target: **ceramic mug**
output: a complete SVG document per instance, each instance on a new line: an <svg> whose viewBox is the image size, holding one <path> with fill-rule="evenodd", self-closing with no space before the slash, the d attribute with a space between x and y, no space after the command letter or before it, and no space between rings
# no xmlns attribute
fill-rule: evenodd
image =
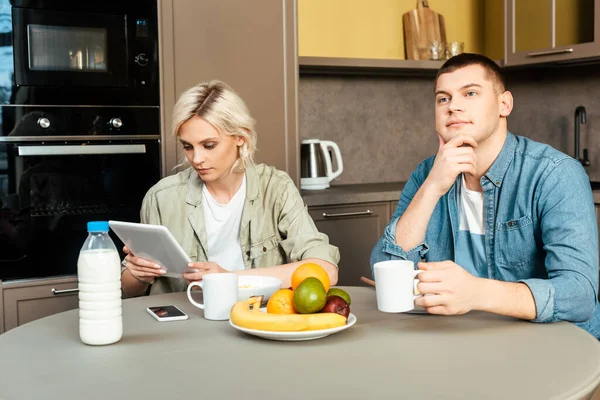
<svg viewBox="0 0 600 400"><path fill-rule="evenodd" d="M187 289L187 295L190 302L195 306L204 310L204 317L209 320L229 320L231 309L238 299L238 275L231 273L216 273L203 275L203 280L190 283ZM191 295L191 291L194 286L200 287L203 292L204 303L199 303L193 300Z"/></svg>
<svg viewBox="0 0 600 400"><path fill-rule="evenodd" d="M414 300L422 295L417 294L416 285L419 281L415 277L422 271L414 269L414 262L406 260L389 260L376 263L373 265L376 285L376 294L378 310L391 313L404 312L415 309Z"/></svg>

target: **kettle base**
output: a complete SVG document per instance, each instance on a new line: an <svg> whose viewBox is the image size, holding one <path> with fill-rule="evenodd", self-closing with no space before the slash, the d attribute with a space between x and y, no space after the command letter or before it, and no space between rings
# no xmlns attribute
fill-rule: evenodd
<svg viewBox="0 0 600 400"><path fill-rule="evenodd" d="M321 190L329 188L330 186L328 177L318 177L314 178L301 178L300 187L303 190Z"/></svg>

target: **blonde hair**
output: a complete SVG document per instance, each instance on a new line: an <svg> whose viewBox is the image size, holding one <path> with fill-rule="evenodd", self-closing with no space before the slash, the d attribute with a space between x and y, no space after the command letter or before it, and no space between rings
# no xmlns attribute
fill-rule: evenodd
<svg viewBox="0 0 600 400"><path fill-rule="evenodd" d="M235 172L243 172L247 166L254 163L254 154L256 150L257 135L255 129L256 122L251 116L245 103L229 85L219 80L212 81L199 83L182 93L174 107L173 115L172 132L175 137L179 137L179 130L183 124L195 116L200 117L216 128L220 133L230 136L241 137L245 139L244 144L238 147L238 159L231 168Z"/></svg>

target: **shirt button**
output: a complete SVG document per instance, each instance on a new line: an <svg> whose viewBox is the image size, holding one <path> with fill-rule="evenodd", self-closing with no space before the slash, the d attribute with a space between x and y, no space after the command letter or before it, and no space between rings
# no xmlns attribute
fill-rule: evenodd
<svg viewBox="0 0 600 400"><path fill-rule="evenodd" d="M250 255L250 251L246 251L246 255L249 256Z"/></svg>
<svg viewBox="0 0 600 400"><path fill-rule="evenodd" d="M262 251L263 249L263 252L265 252L267 251L266 247L263 247Z"/></svg>
<svg viewBox="0 0 600 400"><path fill-rule="evenodd" d="M508 224L508 226L512 227L514 225L514 221L509 221Z"/></svg>

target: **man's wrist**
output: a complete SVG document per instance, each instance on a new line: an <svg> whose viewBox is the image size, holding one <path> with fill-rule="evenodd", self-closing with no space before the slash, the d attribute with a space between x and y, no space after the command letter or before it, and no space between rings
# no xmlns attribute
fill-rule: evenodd
<svg viewBox="0 0 600 400"><path fill-rule="evenodd" d="M492 296L490 296L491 288L489 288L491 280L483 278L477 277L473 277L474 281L473 288L474 286L473 294L473 298L472 302L471 309L475 311L488 311L491 307Z"/></svg>
<svg viewBox="0 0 600 400"><path fill-rule="evenodd" d="M427 179L421 187L423 191L423 196L430 199L434 200L437 202L443 195L443 193L440 193L439 189L432 183L428 182L427 183Z"/></svg>

